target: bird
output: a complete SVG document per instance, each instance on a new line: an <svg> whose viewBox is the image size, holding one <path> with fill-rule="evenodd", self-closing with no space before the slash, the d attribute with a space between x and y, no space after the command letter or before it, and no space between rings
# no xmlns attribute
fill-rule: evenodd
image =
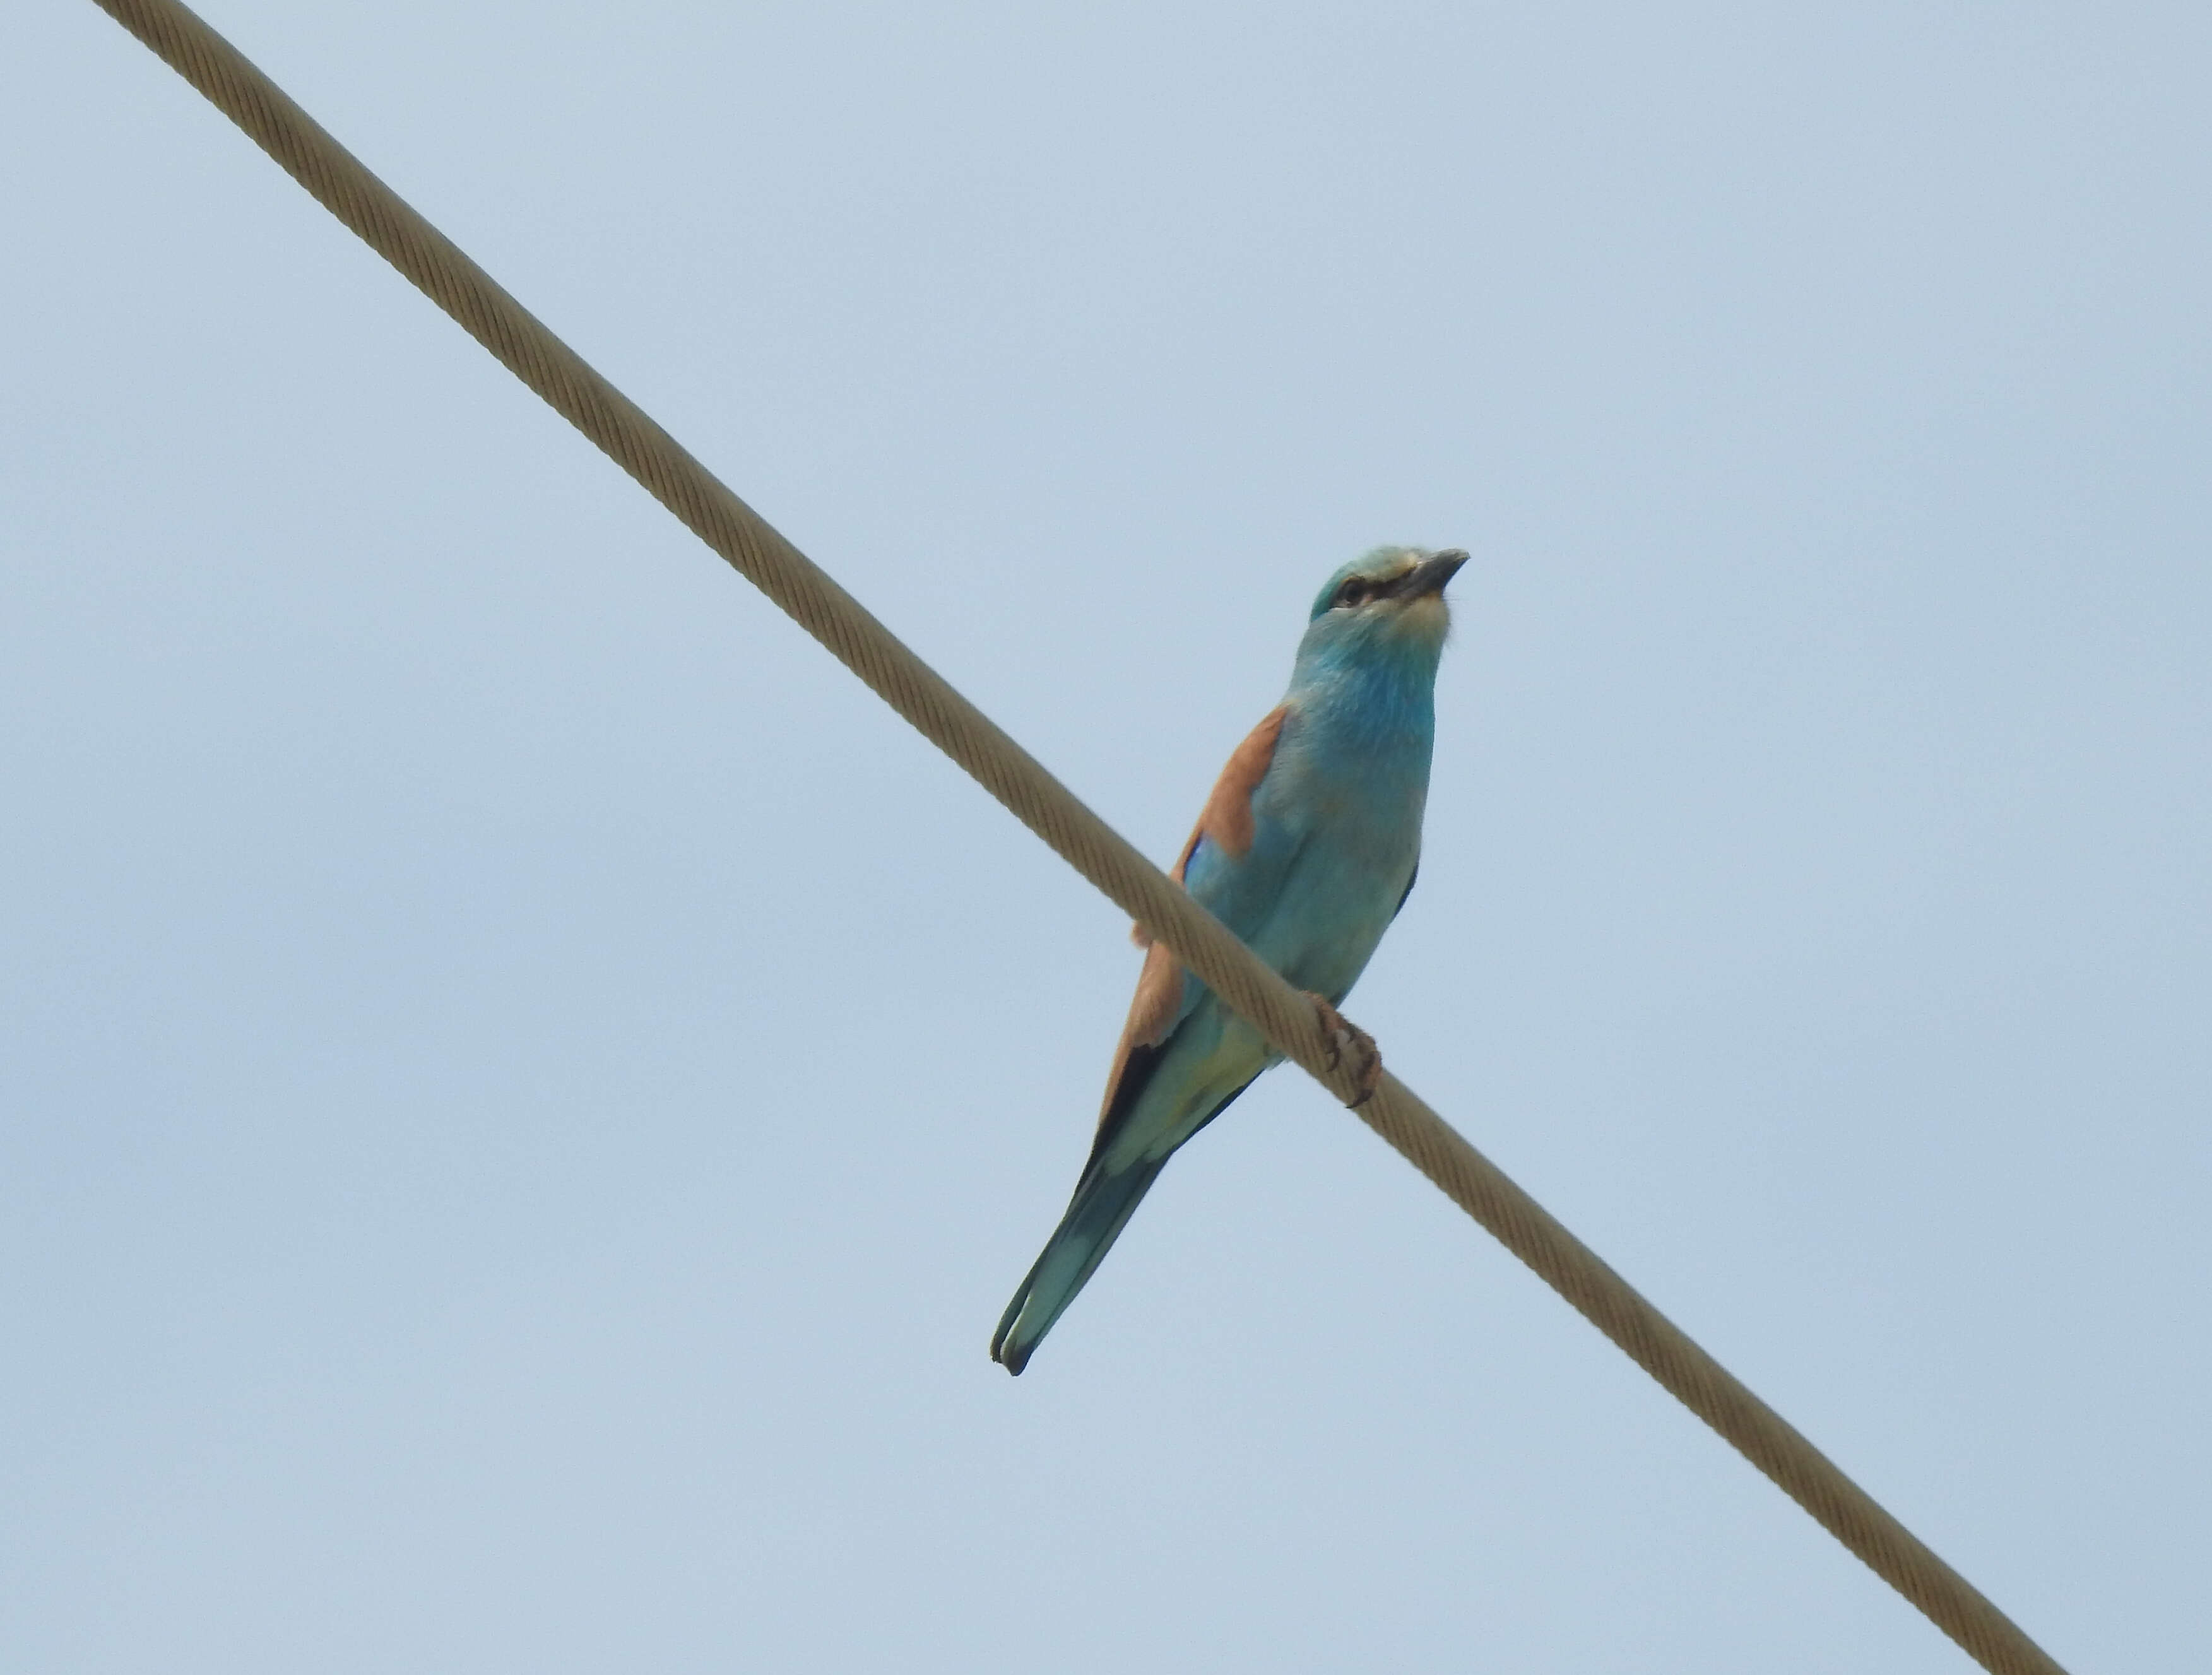
<svg viewBox="0 0 2212 1675"><path fill-rule="evenodd" d="M1450 622L1443 590L1468 558L1465 550L1385 545L1337 569L1314 601L1284 698L1233 751L1171 875L1267 964L1314 1001L1330 1041L1356 1054L1362 1101L1374 1092L1382 1070L1371 1041L1336 1011L1413 889L1417 873L1435 727L1433 687ZM1281 1056L1139 925L1133 935L1147 951L1128 1017L1114 1055L1093 1144L1067 1209L1004 1314L990 1344L991 1358L1017 1375L1106 1255L1171 1155L1216 1118Z"/></svg>

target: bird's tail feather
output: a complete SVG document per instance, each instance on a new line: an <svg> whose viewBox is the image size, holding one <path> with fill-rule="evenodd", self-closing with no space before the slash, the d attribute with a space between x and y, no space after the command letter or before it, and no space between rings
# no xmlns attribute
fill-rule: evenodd
<svg viewBox="0 0 2212 1675"><path fill-rule="evenodd" d="M1038 1344L1089 1279L1122 1230L1165 1162L1164 1159L1140 1161L1111 1174L1097 1168L1086 1171L1063 1217L1004 1314L991 1344L992 1357L1018 1375Z"/></svg>

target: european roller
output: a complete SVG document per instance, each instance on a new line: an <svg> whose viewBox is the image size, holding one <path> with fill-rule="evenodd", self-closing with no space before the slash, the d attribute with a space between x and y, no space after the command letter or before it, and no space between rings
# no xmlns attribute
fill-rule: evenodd
<svg viewBox="0 0 2212 1675"><path fill-rule="evenodd" d="M1411 891L1416 876L1434 732L1433 685L1449 622L1443 592L1467 554L1385 546L1338 570L1315 601L1285 696L1232 754L1173 871L1186 889L1284 978L1312 996L1334 1041L1362 1054L1362 1083L1371 1095L1381 1069L1370 1042L1335 1012ZM992 1356L1016 1375L1107 1253L1170 1156L1224 1109L1279 1056L1159 944L1151 944L1110 1071L1095 1140L1067 1210L1004 1314L991 1344Z"/></svg>

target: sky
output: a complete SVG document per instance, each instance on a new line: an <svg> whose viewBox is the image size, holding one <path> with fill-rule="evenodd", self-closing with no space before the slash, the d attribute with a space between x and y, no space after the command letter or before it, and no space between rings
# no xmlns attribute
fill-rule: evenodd
<svg viewBox="0 0 2212 1675"><path fill-rule="evenodd" d="M1146 851L1169 860L1224 756L1276 699L1321 579L1378 542L1462 546L1419 888L1347 1006L1408 1083L2075 1671L2191 1669L2212 1636L2207 1271L2212 1271L2212 15L2198 5L878 5L210 0L205 15L319 119ZM991 1326L1066 1202L1138 962L1120 916L91 5L55 1L18 14L0 70L0 1665L21 1672L1119 1671L1959 1672L1966 1659L1305 1077L1278 1071L1184 1153L1018 1381L986 1359Z"/></svg>

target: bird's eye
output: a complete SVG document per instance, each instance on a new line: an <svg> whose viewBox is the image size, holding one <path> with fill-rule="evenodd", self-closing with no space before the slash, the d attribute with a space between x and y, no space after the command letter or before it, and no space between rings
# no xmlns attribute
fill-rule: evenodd
<svg viewBox="0 0 2212 1675"><path fill-rule="evenodd" d="M1364 579L1356 577L1348 580L1341 586L1336 597L1335 604L1338 608L1348 608L1358 605L1369 597L1370 586Z"/></svg>

